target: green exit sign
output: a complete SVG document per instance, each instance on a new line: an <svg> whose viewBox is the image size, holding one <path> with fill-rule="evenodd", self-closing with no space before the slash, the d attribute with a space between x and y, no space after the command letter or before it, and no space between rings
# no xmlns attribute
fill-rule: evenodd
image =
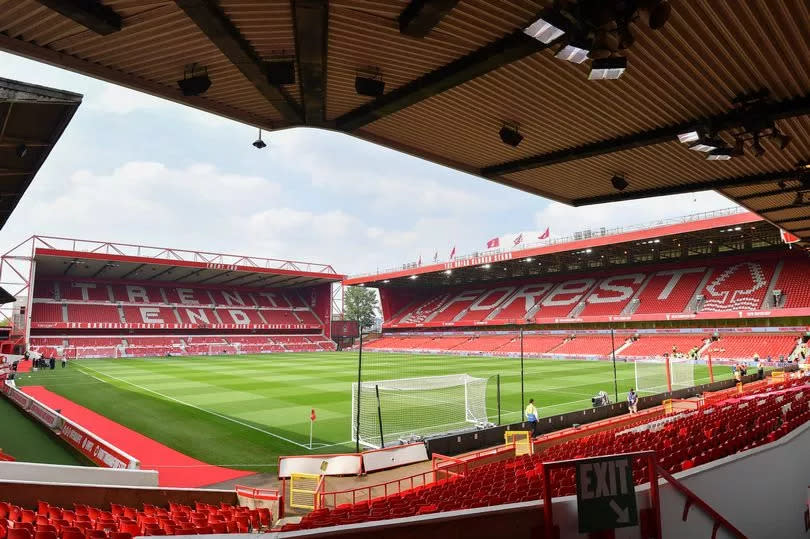
<svg viewBox="0 0 810 539"><path fill-rule="evenodd" d="M579 533L585 533L638 525L638 514L632 474L632 462L630 457L619 456L597 459L591 459L576 464L576 475Z"/></svg>

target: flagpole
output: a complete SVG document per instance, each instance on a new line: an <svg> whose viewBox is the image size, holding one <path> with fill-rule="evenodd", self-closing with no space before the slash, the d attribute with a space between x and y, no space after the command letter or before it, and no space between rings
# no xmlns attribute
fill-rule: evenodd
<svg viewBox="0 0 810 539"><path fill-rule="evenodd" d="M310 430L309 443L309 447L310 451L312 449L313 431L313 425L314 421L310 418Z"/></svg>

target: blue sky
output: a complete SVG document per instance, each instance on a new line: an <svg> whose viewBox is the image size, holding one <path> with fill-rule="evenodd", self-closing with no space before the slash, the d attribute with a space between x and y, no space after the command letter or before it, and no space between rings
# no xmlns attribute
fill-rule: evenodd
<svg viewBox="0 0 810 539"><path fill-rule="evenodd" d="M254 128L153 97L5 53L0 53L0 76L84 94L84 102L0 235L0 248L5 250L33 233L331 263L340 273L365 273L416 260L421 255L426 262L437 249L443 260L455 244L460 254L482 249L489 238L549 228L553 235L566 235L582 228L634 224L734 205L713 192L574 209L347 136L322 130L294 129L264 135L269 147L261 152L250 145L258 133Z"/></svg>

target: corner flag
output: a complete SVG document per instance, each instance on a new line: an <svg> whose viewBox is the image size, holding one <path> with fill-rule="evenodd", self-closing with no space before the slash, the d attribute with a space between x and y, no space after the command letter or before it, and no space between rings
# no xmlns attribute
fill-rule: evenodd
<svg viewBox="0 0 810 539"><path fill-rule="evenodd" d="M315 421L316 419L316 414L314 409L315 408L311 409L310 419L311 421Z"/></svg>

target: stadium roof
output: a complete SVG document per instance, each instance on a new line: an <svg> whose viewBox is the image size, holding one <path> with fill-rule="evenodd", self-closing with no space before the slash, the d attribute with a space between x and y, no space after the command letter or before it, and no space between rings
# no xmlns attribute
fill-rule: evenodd
<svg viewBox="0 0 810 539"><path fill-rule="evenodd" d="M0 185L0 229L2 228L52 149L61 136L82 101L82 95L0 78Z"/></svg>
<svg viewBox="0 0 810 539"><path fill-rule="evenodd" d="M810 239L810 172L799 165L810 157L810 40L804 38L810 12L805 0L764 1L710 0L672 1L669 19L658 31L646 23L640 1L598 0L297 0L273 2L253 0L186 0L145 2L132 0L0 0L0 49L39 60L268 129L303 125L334 129L535 194L576 205L692 191L714 189L803 238ZM578 64L554 57L565 44L598 52L610 49L627 59L627 71L617 80L588 81L591 61ZM704 152L689 151L677 136L694 130L719 145L726 156L744 150L729 160L707 160ZM540 18L562 21L559 33L539 41L522 32ZM177 85L186 73L191 77L206 73L212 84L203 94L204 83L185 97ZM517 147L501 142L500 129L516 123L523 139ZM664 0L649 0L646 5L670 5ZM550 17L541 11L554 5Z"/></svg>
<svg viewBox="0 0 810 539"><path fill-rule="evenodd" d="M39 236L33 236L4 255L4 261L34 256L37 275L65 278L90 278L94 279L167 282L190 285L245 287L250 288L294 288L341 281L344 276L336 273L331 266L323 264L167 248Z"/></svg>
<svg viewBox="0 0 810 539"><path fill-rule="evenodd" d="M767 223L753 213L736 209L713 212L712 216L701 214L663 221L656 224L612 230L583 231L569 237L554 239L512 250L492 250L459 257L453 260L427 265L409 264L373 275L353 276L345 280L343 284L379 287L394 286L416 287L457 285L509 278L532 276L552 272L589 270L594 271L620 265L682 260L689 257L702 257L743 252L761 248L769 248L783 244L778 229Z"/></svg>

